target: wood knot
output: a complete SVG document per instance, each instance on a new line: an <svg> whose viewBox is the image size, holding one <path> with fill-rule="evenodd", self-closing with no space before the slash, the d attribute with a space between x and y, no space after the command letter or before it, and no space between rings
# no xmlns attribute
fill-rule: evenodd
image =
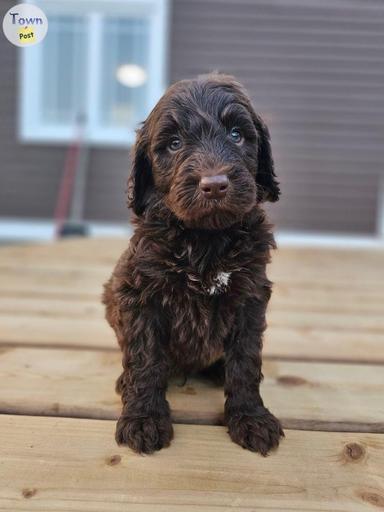
<svg viewBox="0 0 384 512"><path fill-rule="evenodd" d="M308 383L309 382L300 377L287 375L282 375L284 376L280 376L277 378L277 382L282 385L291 386L298 386L303 385Z"/></svg>
<svg viewBox="0 0 384 512"><path fill-rule="evenodd" d="M344 448L344 453L345 457L349 460L355 461L359 460L364 456L365 452L365 450L360 444L356 443L348 443Z"/></svg>
<svg viewBox="0 0 384 512"><path fill-rule="evenodd" d="M121 456L116 454L117 455L110 456L112 457L107 458L107 464L111 466L114 466L120 463L121 461Z"/></svg>
<svg viewBox="0 0 384 512"><path fill-rule="evenodd" d="M55 402L55 403L52 404L52 413L57 414L60 412L60 404Z"/></svg>
<svg viewBox="0 0 384 512"><path fill-rule="evenodd" d="M36 495L37 491L37 489L33 488L24 488L26 489L22 489L22 493L23 497L28 499L31 498Z"/></svg>
<svg viewBox="0 0 384 512"><path fill-rule="evenodd" d="M381 495L371 492L361 492L360 496L364 502L365 501L371 504L372 505L382 508L384 508L384 497Z"/></svg>
<svg viewBox="0 0 384 512"><path fill-rule="evenodd" d="M196 390L192 387L191 386L187 386L183 389L183 393L186 394L191 395L195 395L197 394Z"/></svg>

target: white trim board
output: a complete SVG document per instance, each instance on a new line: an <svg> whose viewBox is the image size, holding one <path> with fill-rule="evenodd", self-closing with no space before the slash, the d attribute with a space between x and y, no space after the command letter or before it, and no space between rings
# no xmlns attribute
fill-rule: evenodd
<svg viewBox="0 0 384 512"><path fill-rule="evenodd" d="M28 242L50 241L54 240L55 227L53 222L40 219L27 220L6 218L0 219L0 244L2 241L19 242L17 241ZM102 223L96 222L85 223L89 229L89 235L92 237L110 237L129 238L132 233L132 229L129 224Z"/></svg>
<svg viewBox="0 0 384 512"><path fill-rule="evenodd" d="M301 232L281 232L277 231L275 236L278 246L283 247L312 247L325 248L348 249L357 249L361 248L378 249L384 249L384 239L373 236L365 236L353 235L342 233L338 234Z"/></svg>
<svg viewBox="0 0 384 512"><path fill-rule="evenodd" d="M364 248L371 248L384 249L384 239L378 238L371 236L354 236L343 234L323 234L296 232L282 232L276 231L276 241L280 247L290 246L307 247L324 247L345 249ZM37 219L32 219L28 220L11 218L0 218L0 241L20 241L27 242L52 241L54 237L54 224L51 220ZM132 227L128 224L114 223L88 222L90 237L106 237L129 238L132 233Z"/></svg>

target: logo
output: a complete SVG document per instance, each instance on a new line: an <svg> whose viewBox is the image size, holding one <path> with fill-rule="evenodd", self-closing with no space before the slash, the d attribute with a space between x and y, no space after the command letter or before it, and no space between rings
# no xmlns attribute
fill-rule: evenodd
<svg viewBox="0 0 384 512"><path fill-rule="evenodd" d="M46 16L40 8L31 4L18 4L7 11L3 20L3 31L7 39L13 44L20 47L24 47L31 46L40 42L45 38L48 28L48 21Z"/></svg>

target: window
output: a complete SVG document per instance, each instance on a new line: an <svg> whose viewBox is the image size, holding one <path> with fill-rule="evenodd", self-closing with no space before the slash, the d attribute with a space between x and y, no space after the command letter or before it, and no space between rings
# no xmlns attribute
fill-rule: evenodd
<svg viewBox="0 0 384 512"><path fill-rule="evenodd" d="M20 138L29 142L69 142L79 137L92 144L130 145L134 138L134 131L149 112L164 91L165 79L167 0L65 0L41 0L38 4L46 13L49 23L48 33L44 41L21 52L20 78Z"/></svg>

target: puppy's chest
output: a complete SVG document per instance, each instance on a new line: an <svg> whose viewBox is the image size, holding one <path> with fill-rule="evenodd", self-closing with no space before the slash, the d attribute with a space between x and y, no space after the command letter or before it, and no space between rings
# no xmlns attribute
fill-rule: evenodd
<svg viewBox="0 0 384 512"><path fill-rule="evenodd" d="M228 300L241 302L245 295L249 295L257 281L257 251L249 236L236 237L227 235L217 236L209 234L196 236L190 240L180 237L174 240L172 244L163 245L164 249L161 255L157 256L157 274L163 295L168 303L176 301L186 302L193 298L208 304L216 304L218 299L225 302Z"/></svg>
<svg viewBox="0 0 384 512"><path fill-rule="evenodd" d="M202 294L208 297L213 296L225 295L230 291L233 280L237 277L233 263L229 262L225 256L218 257L214 255L208 256L204 258L194 260L192 257L175 260L175 268L178 275L180 284L186 292L194 292L200 295Z"/></svg>
<svg viewBox="0 0 384 512"><path fill-rule="evenodd" d="M198 274L186 271L187 288L200 292L208 296L215 296L224 294L229 291L231 284L232 271L221 270L217 270L209 273Z"/></svg>
<svg viewBox="0 0 384 512"><path fill-rule="evenodd" d="M221 244L216 240L206 240L204 245L200 240L193 243L184 243L172 256L170 270L175 283L177 282L177 287L184 293L196 294L207 298L214 297L224 297L228 295L241 277L244 264L242 251L230 241L226 244Z"/></svg>

